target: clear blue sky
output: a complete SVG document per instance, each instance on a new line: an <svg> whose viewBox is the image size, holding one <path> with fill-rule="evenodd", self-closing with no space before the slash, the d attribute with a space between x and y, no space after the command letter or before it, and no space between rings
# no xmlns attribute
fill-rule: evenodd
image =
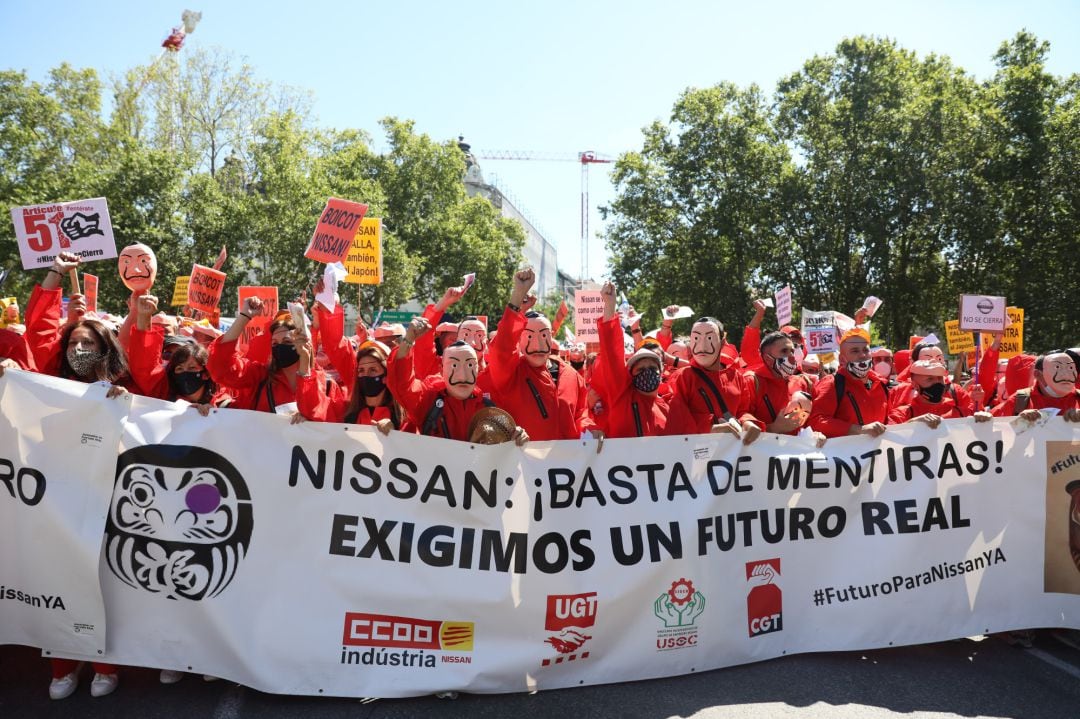
<svg viewBox="0 0 1080 719"><path fill-rule="evenodd" d="M204 14L189 46L225 46L252 64L262 79L312 90L318 125L334 127L359 127L377 135L377 120L388 115L414 119L419 130L442 140L463 133L475 148L575 153L583 149L614 154L639 146L640 127L668 117L673 101L686 87L705 87L726 79L742 85L757 83L771 92L777 79L797 70L811 55L829 53L843 37L859 34L887 36L920 53L943 53L980 79L993 73L991 57L1000 43L1025 27L1051 43L1050 70L1060 75L1080 71L1080 2L995 1L967 2L780 1L758 3L687 0L645 3L627 0L520 2L367 2L182 0ZM0 14L0 67L24 69L36 80L62 62L96 69L107 79L156 56L162 41L185 7L134 0L38 3L6 0ZM482 161L485 174L497 173L556 242L561 266L576 275L579 264L579 166L572 163ZM594 207L610 200L613 193L604 164L592 172L593 231L601 227ZM601 240L591 241L591 274L605 264Z"/></svg>

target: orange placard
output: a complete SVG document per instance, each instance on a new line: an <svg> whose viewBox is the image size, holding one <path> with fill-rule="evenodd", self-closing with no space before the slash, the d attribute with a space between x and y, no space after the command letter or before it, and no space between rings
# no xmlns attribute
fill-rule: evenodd
<svg viewBox="0 0 1080 719"><path fill-rule="evenodd" d="M245 351L252 338L261 334L267 330L278 310L278 288L274 286L239 286L238 291L238 312L247 312L245 304L248 297L257 297L261 299L263 304L261 310L257 313L252 314L252 318L247 324L237 344L238 350Z"/></svg>
<svg viewBox="0 0 1080 719"><path fill-rule="evenodd" d="M304 253L304 257L328 264L344 261L351 247L368 206L363 204L330 197L323 211L308 246Z"/></svg>
<svg viewBox="0 0 1080 719"><path fill-rule="evenodd" d="M194 264L192 269L188 286L187 305L193 309L212 314L217 308L223 290L226 274L205 266Z"/></svg>
<svg viewBox="0 0 1080 719"><path fill-rule="evenodd" d="M87 312L97 312L98 282L98 276L87 273L83 273L83 292L85 299Z"/></svg>

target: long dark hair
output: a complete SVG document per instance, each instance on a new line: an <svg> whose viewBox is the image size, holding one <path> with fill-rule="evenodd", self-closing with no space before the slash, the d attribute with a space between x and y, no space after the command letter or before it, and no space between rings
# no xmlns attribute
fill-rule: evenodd
<svg viewBox="0 0 1080 719"><path fill-rule="evenodd" d="M353 388L343 419L345 423L355 423L362 408L366 406L366 399L360 387L360 377L355 377ZM403 411L400 405L391 393L390 388L386 387L381 406L388 407L393 425L395 429L400 428ZM370 357L376 359L385 371L387 367L386 355L379 347L366 343L356 353L357 365L363 358Z"/></svg>
<svg viewBox="0 0 1080 719"><path fill-rule="evenodd" d="M166 367L166 372L169 383L169 389L170 397L175 400L177 396L172 384L172 378L177 367L192 359L199 363L209 378L205 386L204 401L208 402L216 393L218 388L216 383L207 369L209 358L209 353L206 347L193 341L179 344L173 350Z"/></svg>
<svg viewBox="0 0 1080 719"><path fill-rule="evenodd" d="M125 353L112 331L97 319L85 318L73 323L69 323L61 330L59 342L60 361L59 368L59 375L64 378L84 382L104 381L114 383L128 377L129 369ZM76 375L67 359L67 349L71 334L79 327L87 329L96 336L105 354L104 359L93 368L93 378L87 379Z"/></svg>

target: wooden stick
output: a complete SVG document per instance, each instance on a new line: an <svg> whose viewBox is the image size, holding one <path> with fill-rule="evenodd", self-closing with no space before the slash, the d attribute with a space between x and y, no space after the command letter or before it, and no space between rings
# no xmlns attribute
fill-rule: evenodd
<svg viewBox="0 0 1080 719"><path fill-rule="evenodd" d="M69 272L69 276L71 285L71 289L73 294L81 294L81 290L80 285L77 269L71 269Z"/></svg>

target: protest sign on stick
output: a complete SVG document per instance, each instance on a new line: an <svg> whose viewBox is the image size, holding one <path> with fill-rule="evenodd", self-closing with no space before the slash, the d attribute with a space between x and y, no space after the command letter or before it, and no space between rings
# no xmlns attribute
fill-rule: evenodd
<svg viewBox="0 0 1080 719"><path fill-rule="evenodd" d="M32 270L48 267L61 251L73 252L85 261L115 258L117 254L106 198L93 198L68 202L16 207L10 210L24 270Z"/></svg>
<svg viewBox="0 0 1080 719"><path fill-rule="evenodd" d="M327 202L311 239L304 253L304 257L325 263L342 262L346 259L367 209L367 205L331 197Z"/></svg>
<svg viewBox="0 0 1080 719"><path fill-rule="evenodd" d="M196 310L208 313L214 313L217 309L225 282L226 274L195 263L191 272L188 289L187 305Z"/></svg>

